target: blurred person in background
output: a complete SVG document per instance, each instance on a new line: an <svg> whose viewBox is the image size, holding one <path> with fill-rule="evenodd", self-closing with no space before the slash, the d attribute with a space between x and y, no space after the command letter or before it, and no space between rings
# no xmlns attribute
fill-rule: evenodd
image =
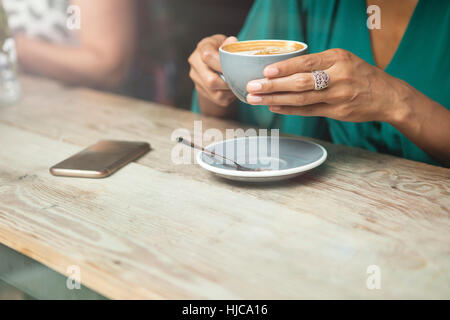
<svg viewBox="0 0 450 320"><path fill-rule="evenodd" d="M58 79L74 85L86 85L104 89L112 89L117 93L165 104L173 105L186 109L190 107L193 85L188 76L189 66L186 62L186 58L194 48L195 44L211 32L236 34L240 29L254 0L231 1L227 0L93 0L2 0L8 14L9 22L16 39L19 55L19 62L24 70ZM67 13L70 5L77 5L81 11L81 30L68 30L67 22L71 15Z"/></svg>
<svg viewBox="0 0 450 320"><path fill-rule="evenodd" d="M22 69L28 72L45 76L73 85L82 85L103 88L116 88L125 80L134 57L135 39L135 0L71 0L3 0L3 4L7 13L10 27L15 38L19 63ZM69 28L71 22L74 28ZM77 18L80 23L77 27Z"/></svg>

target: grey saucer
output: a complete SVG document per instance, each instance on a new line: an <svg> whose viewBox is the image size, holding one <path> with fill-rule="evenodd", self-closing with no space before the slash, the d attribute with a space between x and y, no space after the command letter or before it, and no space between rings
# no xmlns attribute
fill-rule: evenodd
<svg viewBox="0 0 450 320"><path fill-rule="evenodd" d="M221 177L232 180L258 182L262 182L283 180L295 177L320 165L327 159L327 151L321 145L311 142L294 138L280 137L278 141L278 149L269 137L254 137L245 137L223 141L211 144L206 149L225 156L248 168L257 169L263 171L240 171L231 163L227 163L218 157L212 157L206 153L200 151L197 155L197 161L201 167Z"/></svg>

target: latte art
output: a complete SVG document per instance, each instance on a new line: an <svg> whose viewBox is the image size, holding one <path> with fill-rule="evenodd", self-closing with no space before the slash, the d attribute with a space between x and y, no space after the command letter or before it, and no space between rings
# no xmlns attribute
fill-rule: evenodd
<svg viewBox="0 0 450 320"><path fill-rule="evenodd" d="M303 49L304 47L300 43L289 41L266 41L257 41L239 42L226 45L222 48L224 51L232 53L238 53L244 55L268 55L285 54L295 52Z"/></svg>
<svg viewBox="0 0 450 320"><path fill-rule="evenodd" d="M240 52L241 54L252 55L266 55L281 54L293 52L297 51L297 49L293 47L276 47L270 46L272 47L265 47L267 48L257 50Z"/></svg>

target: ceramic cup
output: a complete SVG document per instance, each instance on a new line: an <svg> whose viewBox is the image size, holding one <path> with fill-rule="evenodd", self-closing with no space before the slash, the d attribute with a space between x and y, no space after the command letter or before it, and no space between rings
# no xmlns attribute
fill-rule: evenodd
<svg viewBox="0 0 450 320"><path fill-rule="evenodd" d="M246 99L247 93L246 86L250 81L264 78L263 72L266 67L274 63L296 57L307 53L308 47L305 43L295 41L277 40L254 40L228 44L220 47L220 58L223 74L219 74L228 85L232 91L242 102L247 103ZM283 47L291 48L291 50L283 50ZM277 48L282 48L278 52ZM282 51L289 51L284 53Z"/></svg>

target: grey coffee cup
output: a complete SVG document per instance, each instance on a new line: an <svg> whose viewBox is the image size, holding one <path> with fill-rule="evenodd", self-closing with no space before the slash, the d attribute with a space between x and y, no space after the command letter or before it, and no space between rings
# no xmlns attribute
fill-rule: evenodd
<svg viewBox="0 0 450 320"><path fill-rule="evenodd" d="M220 53L220 58L223 75L219 74L228 85L232 91L242 102L247 103L246 97L248 93L246 89L248 82L255 80L264 78L263 71L268 66L275 63L302 55L307 53L308 47L305 43L294 41L285 41L302 45L302 48L293 52L277 54L251 55L245 53L224 51L222 47L219 49ZM252 40L250 41L244 41L240 43L267 41L270 42L280 42L285 40Z"/></svg>

